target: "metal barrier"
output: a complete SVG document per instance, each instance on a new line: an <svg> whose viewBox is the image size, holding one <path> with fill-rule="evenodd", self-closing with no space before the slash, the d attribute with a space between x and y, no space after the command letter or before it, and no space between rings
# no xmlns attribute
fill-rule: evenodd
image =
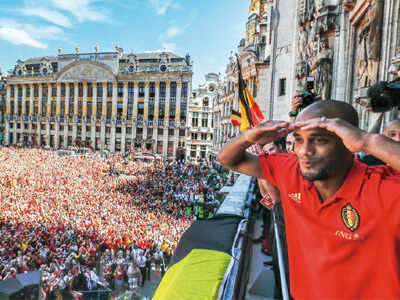
<svg viewBox="0 0 400 300"><path fill-rule="evenodd" d="M108 289L107 290L103 289L104 290L88 291L75 291L82 294L84 299L87 300L111 300L112 295L112 291ZM62 294L62 299L65 300L71 300L74 298L73 294L69 291L64 291Z"/></svg>
<svg viewBox="0 0 400 300"><path fill-rule="evenodd" d="M247 238L248 224L248 220L250 212L251 203L254 198L255 179L245 175L240 175L233 187L224 187L222 192L228 192L228 194L218 211L217 214L230 214L245 217L239 225L232 249L232 260L225 274L224 279L219 290L218 300L242 299L243 289L241 285L241 281L246 280L247 275L245 271L247 258L246 255L249 245Z"/></svg>

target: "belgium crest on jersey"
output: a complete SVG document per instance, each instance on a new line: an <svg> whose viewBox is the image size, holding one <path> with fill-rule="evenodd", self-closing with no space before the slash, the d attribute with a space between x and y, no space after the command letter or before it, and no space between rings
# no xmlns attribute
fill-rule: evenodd
<svg viewBox="0 0 400 300"><path fill-rule="evenodd" d="M349 203L347 203L343 208L342 206L341 213L342 219L346 227L349 229L353 232L359 228L360 220L360 216L357 210Z"/></svg>

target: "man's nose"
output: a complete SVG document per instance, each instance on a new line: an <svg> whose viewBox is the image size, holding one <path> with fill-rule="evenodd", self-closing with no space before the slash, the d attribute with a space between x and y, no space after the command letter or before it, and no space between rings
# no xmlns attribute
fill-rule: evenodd
<svg viewBox="0 0 400 300"><path fill-rule="evenodd" d="M305 141L296 147L298 151L298 155L303 156L313 155L315 151L314 147L313 147L312 143L308 142L309 141Z"/></svg>

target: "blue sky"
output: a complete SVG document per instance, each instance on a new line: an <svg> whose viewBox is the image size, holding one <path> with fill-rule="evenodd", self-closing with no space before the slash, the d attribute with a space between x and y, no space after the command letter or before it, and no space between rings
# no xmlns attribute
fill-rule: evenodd
<svg viewBox="0 0 400 300"><path fill-rule="evenodd" d="M194 63L193 89L202 81L207 72L224 72L230 51L236 48L241 38L245 37L245 24L248 14L249 0L88 0L0 0L0 66L4 72L12 68L18 59L49 55L56 55L59 47L63 48L63 53L74 53L77 45L81 53L94 51L94 47L97 43L101 51L112 51L117 43L126 52L158 51L165 48L181 56L189 52Z"/></svg>

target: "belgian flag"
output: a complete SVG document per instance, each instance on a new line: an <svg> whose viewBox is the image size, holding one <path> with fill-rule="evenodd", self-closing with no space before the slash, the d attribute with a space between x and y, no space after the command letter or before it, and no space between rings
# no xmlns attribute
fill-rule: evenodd
<svg viewBox="0 0 400 300"><path fill-rule="evenodd" d="M244 131L250 128L257 126L260 122L264 120L264 116L255 100L254 99L251 93L243 79L241 67L239 60L237 58L238 72L238 85L239 101L241 118L240 131Z"/></svg>
<svg viewBox="0 0 400 300"><path fill-rule="evenodd" d="M241 115L238 111L234 110L232 110L231 121L233 126L238 127L240 127L241 123Z"/></svg>
<svg viewBox="0 0 400 300"><path fill-rule="evenodd" d="M154 295L153 300L163 300L180 299L197 300L216 299L228 268L233 259L232 254L232 249L242 217L226 215L218 215L211 219L197 220L183 235L179 243L168 270L164 276Z"/></svg>

